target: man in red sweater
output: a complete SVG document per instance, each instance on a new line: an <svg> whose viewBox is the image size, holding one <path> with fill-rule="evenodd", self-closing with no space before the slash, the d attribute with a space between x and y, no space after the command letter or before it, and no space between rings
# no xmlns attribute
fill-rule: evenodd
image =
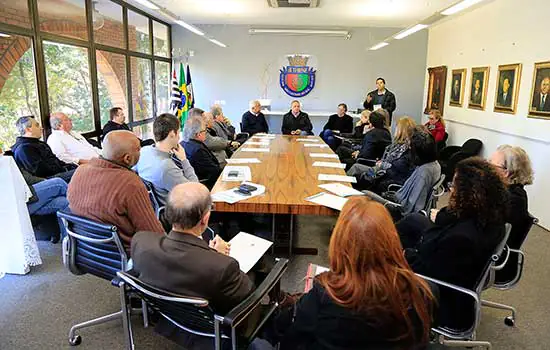
<svg viewBox="0 0 550 350"><path fill-rule="evenodd" d="M119 229L118 233L128 253L132 237L137 231L147 231L164 233L163 227L156 217L145 186L137 174L130 169L138 162L140 154L140 141L131 131L113 131L106 136L103 142L102 157L93 159L87 164L80 166L74 174L68 188L67 196L69 203L70 209L74 214L86 217L97 221L114 225Z"/></svg>

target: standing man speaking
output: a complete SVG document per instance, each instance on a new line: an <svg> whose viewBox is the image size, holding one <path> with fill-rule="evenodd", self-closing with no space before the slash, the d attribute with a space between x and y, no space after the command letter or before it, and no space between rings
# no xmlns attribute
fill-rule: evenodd
<svg viewBox="0 0 550 350"><path fill-rule="evenodd" d="M363 104L364 108L368 110L373 111L382 108L386 110L389 114L389 126L391 126L392 114L396 108L396 102L395 95L390 91L385 88L385 80L380 77L376 81L377 89L372 91L367 94L366 99Z"/></svg>

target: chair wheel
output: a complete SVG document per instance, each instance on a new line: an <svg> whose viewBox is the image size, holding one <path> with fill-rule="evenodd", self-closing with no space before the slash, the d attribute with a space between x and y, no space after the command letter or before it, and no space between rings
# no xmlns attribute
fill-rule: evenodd
<svg viewBox="0 0 550 350"><path fill-rule="evenodd" d="M72 346L77 346L81 344L82 339L80 335L77 335L72 338L69 339L69 344Z"/></svg>
<svg viewBox="0 0 550 350"><path fill-rule="evenodd" d="M508 327L513 327L515 325L515 321L513 317L512 319L512 316L507 316L504 320L505 325L510 326Z"/></svg>

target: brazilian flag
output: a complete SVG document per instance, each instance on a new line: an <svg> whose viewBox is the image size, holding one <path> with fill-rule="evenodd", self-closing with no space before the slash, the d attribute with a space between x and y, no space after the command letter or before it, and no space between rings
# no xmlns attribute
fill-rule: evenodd
<svg viewBox="0 0 550 350"><path fill-rule="evenodd" d="M182 130L188 116L188 94L187 89L185 72L184 68L183 63L180 63L179 85L181 93L181 102L177 111L177 115L180 120Z"/></svg>

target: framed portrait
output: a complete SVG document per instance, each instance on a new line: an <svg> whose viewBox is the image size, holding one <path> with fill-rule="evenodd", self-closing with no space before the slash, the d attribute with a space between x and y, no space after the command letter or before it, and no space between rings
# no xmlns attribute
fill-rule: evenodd
<svg viewBox="0 0 550 350"><path fill-rule="evenodd" d="M489 76L489 67L477 67L472 69L469 102L468 107L474 109L484 110L486 102Z"/></svg>
<svg viewBox="0 0 550 350"><path fill-rule="evenodd" d="M535 63L529 108L529 117L550 119L550 61L548 62Z"/></svg>
<svg viewBox="0 0 550 350"><path fill-rule="evenodd" d="M428 91L426 105L424 112L425 114L429 114L431 110L439 110L442 115L443 115L446 82L447 72L447 67L445 66L436 67L428 68L429 80L428 87Z"/></svg>
<svg viewBox="0 0 550 350"><path fill-rule="evenodd" d="M495 91L495 98L494 111L514 114L516 113L517 103L519 91L519 85L521 78L521 74L522 64L509 64L507 65L501 65L498 67L497 78L497 85Z"/></svg>
<svg viewBox="0 0 550 350"><path fill-rule="evenodd" d="M456 69L452 70L451 79L451 84L450 105L453 106L462 107L463 103L464 92L466 75L467 69Z"/></svg>

